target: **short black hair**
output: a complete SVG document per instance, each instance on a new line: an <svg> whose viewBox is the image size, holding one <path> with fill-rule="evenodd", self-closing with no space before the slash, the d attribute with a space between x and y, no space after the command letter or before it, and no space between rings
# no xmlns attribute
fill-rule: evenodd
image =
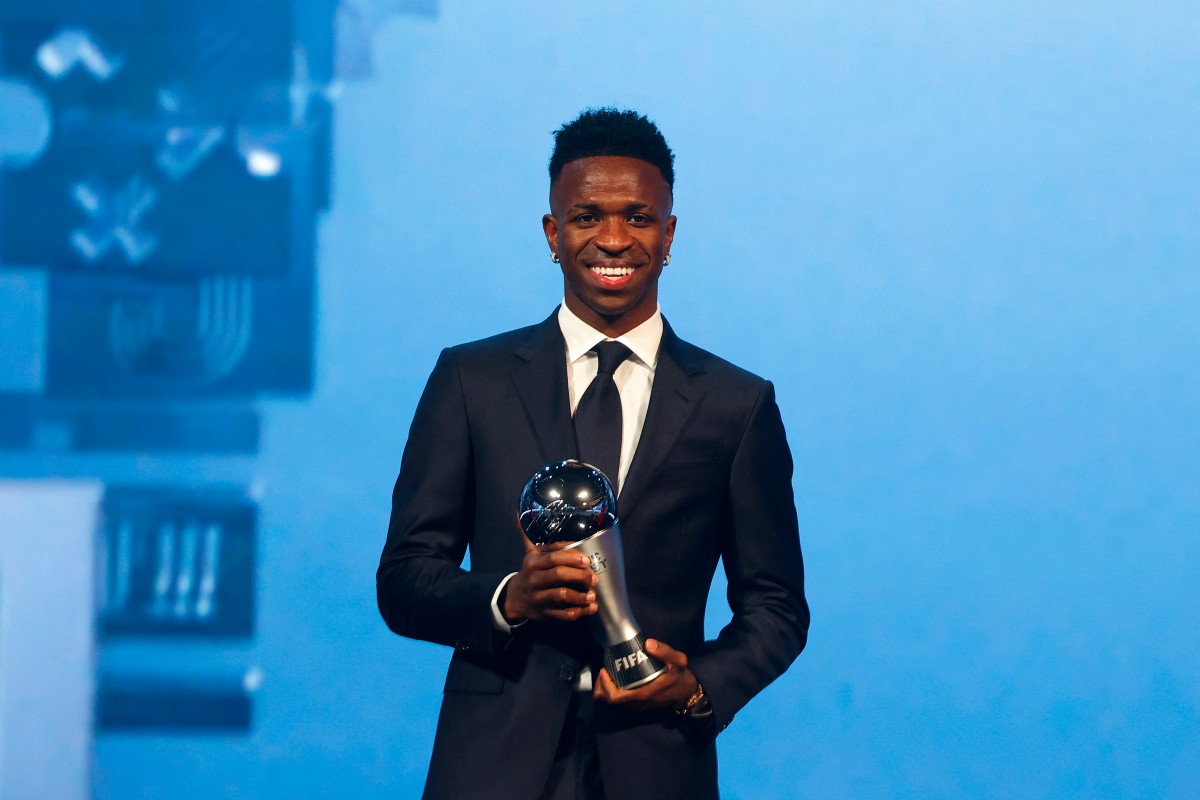
<svg viewBox="0 0 1200 800"><path fill-rule="evenodd" d="M554 133L555 145L549 164L551 186L557 181L565 164L581 158L597 156L622 156L640 159L656 166L673 192L674 176L674 155L658 127L646 117L632 110L605 107L586 109L574 120L563 125Z"/></svg>

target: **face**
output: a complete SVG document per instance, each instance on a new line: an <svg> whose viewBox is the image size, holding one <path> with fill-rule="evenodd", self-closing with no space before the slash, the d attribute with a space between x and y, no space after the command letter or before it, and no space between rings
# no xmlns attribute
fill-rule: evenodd
<svg viewBox="0 0 1200 800"><path fill-rule="evenodd" d="M618 337L652 316L658 306L657 290L664 256L669 252L677 220L671 214L671 190L657 167L640 159L617 156L596 156L567 162L550 192L551 213L543 217L543 228L552 253L558 254L564 279L565 302L572 312L609 337Z"/></svg>

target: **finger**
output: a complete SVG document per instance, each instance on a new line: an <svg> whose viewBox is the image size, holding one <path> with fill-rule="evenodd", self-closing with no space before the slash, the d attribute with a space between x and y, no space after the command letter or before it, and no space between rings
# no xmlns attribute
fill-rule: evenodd
<svg viewBox="0 0 1200 800"><path fill-rule="evenodd" d="M649 638L646 642L646 649L652 655L667 664L669 668L680 670L686 669L688 662L686 654L672 648L659 640Z"/></svg>
<svg viewBox="0 0 1200 800"><path fill-rule="evenodd" d="M537 619L542 621L571 622L578 620L595 612L589 612L588 607L578 606L562 609L541 609L537 614Z"/></svg>
<svg viewBox="0 0 1200 800"><path fill-rule="evenodd" d="M647 698L652 697L656 689L655 685L661 681L657 680L634 689L625 689L617 685L605 668L602 672L600 680L604 694L604 700L612 704L625 705L636 707L644 703Z"/></svg>
<svg viewBox="0 0 1200 800"><path fill-rule="evenodd" d="M595 675L593 695L594 699L609 703L614 702L615 693L619 691L612 680L606 668L601 668Z"/></svg>
<svg viewBox="0 0 1200 800"><path fill-rule="evenodd" d="M537 556L530 556L542 564L560 566L568 566L586 570L590 572L590 563L588 557L573 550L556 549L538 551Z"/></svg>
<svg viewBox="0 0 1200 800"><path fill-rule="evenodd" d="M524 549L527 554L531 552L536 552L537 549L530 539L522 532L521 536L524 544Z"/></svg>
<svg viewBox="0 0 1200 800"><path fill-rule="evenodd" d="M573 622L596 613L596 603L591 603L586 606L540 606L534 604L534 616L543 621L550 620L558 622Z"/></svg>
<svg viewBox="0 0 1200 800"><path fill-rule="evenodd" d="M527 574L530 583L534 588L541 589L560 586L567 586L581 589L585 591L593 588L596 584L594 577L590 571L568 566L547 566L543 568L535 565Z"/></svg>
<svg viewBox="0 0 1200 800"><path fill-rule="evenodd" d="M554 587L532 592L532 600L540 607L548 609L578 607L586 607L596 604L595 592L584 592L561 586Z"/></svg>
<svg viewBox="0 0 1200 800"><path fill-rule="evenodd" d="M608 693L604 699L608 703L634 708L678 708L691 693L692 689L680 690L680 682L685 674L670 668L669 671L648 683L634 689L619 689L611 680L605 688Z"/></svg>
<svg viewBox="0 0 1200 800"><path fill-rule="evenodd" d="M526 573L526 579L531 591L542 591L564 587L585 592L594 589L594 584L589 578L587 572L572 568L564 567L555 567L547 569L535 569Z"/></svg>

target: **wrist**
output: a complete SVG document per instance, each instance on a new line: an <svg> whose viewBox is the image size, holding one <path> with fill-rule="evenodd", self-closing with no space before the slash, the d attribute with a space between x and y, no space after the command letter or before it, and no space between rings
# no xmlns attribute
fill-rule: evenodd
<svg viewBox="0 0 1200 800"><path fill-rule="evenodd" d="M491 612L494 626L503 633L511 633L518 627L524 624L525 619L514 613L514 609L510 607L507 601L509 584L519 574L515 572L506 576L502 579L493 593L491 603Z"/></svg>
<svg viewBox="0 0 1200 800"><path fill-rule="evenodd" d="M508 591L509 586L505 585L502 589L498 602L499 609L506 622L510 625L516 625L525 621L525 617L521 615L511 602Z"/></svg>
<svg viewBox="0 0 1200 800"><path fill-rule="evenodd" d="M697 680L695 689L683 705L676 708L676 714L680 716L689 716L705 712L710 707L702 684Z"/></svg>

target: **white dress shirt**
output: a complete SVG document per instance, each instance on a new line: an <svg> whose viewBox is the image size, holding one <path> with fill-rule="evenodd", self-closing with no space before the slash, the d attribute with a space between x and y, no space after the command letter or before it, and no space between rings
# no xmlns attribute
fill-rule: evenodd
<svg viewBox="0 0 1200 800"><path fill-rule="evenodd" d="M615 339L629 348L633 354L619 365L613 376L621 398L623 424L620 461L616 489L618 495L624 483L638 443L647 412L663 329L661 312L657 308L654 315L629 332ZM558 319L566 344L567 378L572 416L581 398L598 372L598 356L590 350L608 337L591 327L568 309L565 303L560 306Z"/></svg>
<svg viewBox="0 0 1200 800"><path fill-rule="evenodd" d="M614 339L630 349L633 353L614 371L614 378L621 400L623 422L621 452L616 491L619 496L639 442L649 403L663 330L661 308L657 308L651 317L630 331ZM580 399L598 372L598 355L590 351L597 344L610 338L589 325L572 312L564 302L559 307L558 322L565 341L568 392L571 410L573 415ZM515 572L505 577L494 592L492 600L493 621L498 629L507 633L514 627L505 620L499 608L499 596ZM586 665L580 672L576 689L590 691L592 676Z"/></svg>

